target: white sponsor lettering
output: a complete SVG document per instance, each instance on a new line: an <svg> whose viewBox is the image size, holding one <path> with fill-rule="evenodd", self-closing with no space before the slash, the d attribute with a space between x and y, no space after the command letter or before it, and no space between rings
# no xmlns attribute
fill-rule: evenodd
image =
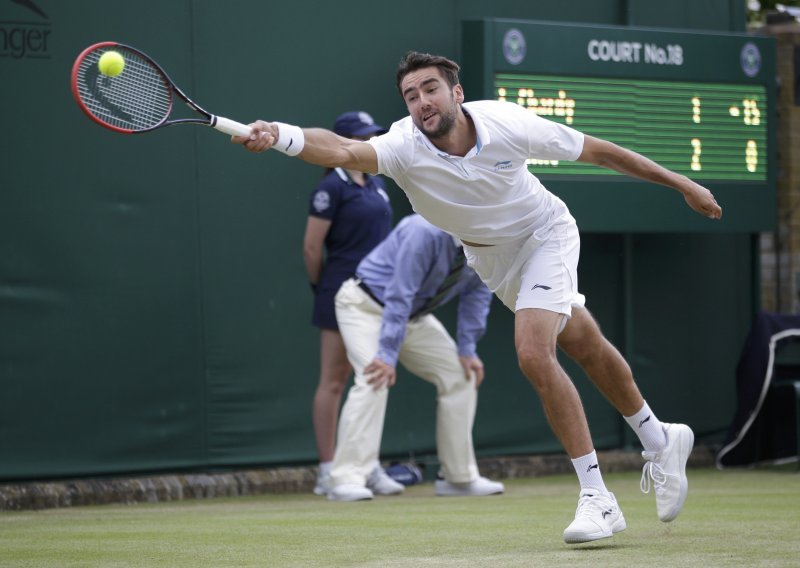
<svg viewBox="0 0 800 568"><path fill-rule="evenodd" d="M641 43L624 41L616 42L612 42L604 40L590 40L588 47L588 53L591 60L598 61L631 62L639 62L640 58Z"/></svg>
<svg viewBox="0 0 800 568"><path fill-rule="evenodd" d="M644 43L625 41L613 41L593 39L588 42L587 49L587 54L592 61L597 61L621 63L637 63L642 62L646 64L665 65L682 65L684 60L682 46L675 44L671 44L664 47L651 43Z"/></svg>

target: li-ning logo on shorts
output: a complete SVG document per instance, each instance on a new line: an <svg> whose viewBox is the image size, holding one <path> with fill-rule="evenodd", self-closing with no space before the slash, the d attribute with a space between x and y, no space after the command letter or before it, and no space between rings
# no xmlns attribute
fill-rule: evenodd
<svg viewBox="0 0 800 568"><path fill-rule="evenodd" d="M507 161L499 161L495 163L494 167L495 171L498 171L511 169L513 164L510 160L505 160Z"/></svg>
<svg viewBox="0 0 800 568"><path fill-rule="evenodd" d="M534 290L538 288L545 290L549 290L552 288L551 287L546 285L540 284L536 284L530 289L533 290Z"/></svg>

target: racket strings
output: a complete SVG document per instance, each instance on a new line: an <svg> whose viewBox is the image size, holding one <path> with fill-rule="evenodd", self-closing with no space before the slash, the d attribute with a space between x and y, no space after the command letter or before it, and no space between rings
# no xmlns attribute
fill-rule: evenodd
<svg viewBox="0 0 800 568"><path fill-rule="evenodd" d="M87 54L78 70L78 93L86 108L98 119L114 127L136 131L146 130L157 126L167 119L173 102L171 89L159 69L135 52L119 48L115 48L124 55L125 65L123 72L114 78L100 74L97 64L100 57L108 49L98 49Z"/></svg>

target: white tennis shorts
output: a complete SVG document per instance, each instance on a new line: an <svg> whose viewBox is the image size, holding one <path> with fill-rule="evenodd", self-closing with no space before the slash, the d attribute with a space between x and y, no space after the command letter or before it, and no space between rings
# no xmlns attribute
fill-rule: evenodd
<svg viewBox="0 0 800 568"><path fill-rule="evenodd" d="M464 246L467 262L477 273L483 281L507 307L513 311L528 308L539 308L571 316L572 306L584 307L586 298L578 292L577 270L580 248L579 232L573 220L562 219L556 223L519 240L498 245L483 247Z"/></svg>

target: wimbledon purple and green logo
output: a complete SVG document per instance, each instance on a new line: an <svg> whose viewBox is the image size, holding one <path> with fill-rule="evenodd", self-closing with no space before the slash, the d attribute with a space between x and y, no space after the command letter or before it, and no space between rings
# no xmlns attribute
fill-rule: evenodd
<svg viewBox="0 0 800 568"><path fill-rule="evenodd" d="M741 67L746 76L751 77L755 77L760 72L762 59L759 48L753 42L746 42L742 48L740 55L740 61Z"/></svg>
<svg viewBox="0 0 800 568"><path fill-rule="evenodd" d="M511 28L504 34L502 47L504 56L507 62L513 65L518 65L524 60L526 53L526 44L524 36L521 31L515 28Z"/></svg>

